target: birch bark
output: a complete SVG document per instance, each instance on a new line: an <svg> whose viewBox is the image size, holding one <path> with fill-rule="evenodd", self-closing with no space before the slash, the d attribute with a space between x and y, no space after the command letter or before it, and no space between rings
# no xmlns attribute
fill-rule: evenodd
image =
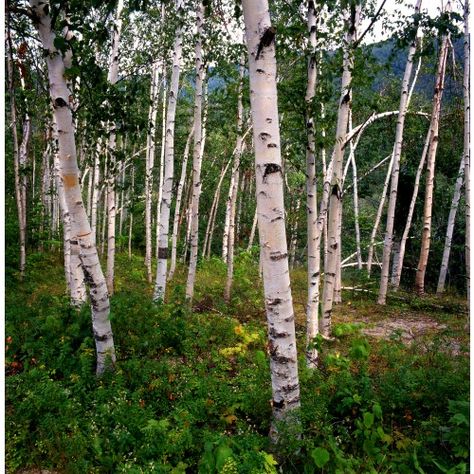
<svg viewBox="0 0 474 474"><path fill-rule="evenodd" d="M189 267L186 288L186 299L191 302L194 294L194 287L198 253L199 207L199 201L201 189L201 179L202 151L202 108L204 67L202 51L202 42L204 15L204 4L199 0L196 15L197 38L195 48L195 71L196 75L195 88L194 117L194 138L193 161L193 186L191 212L191 247Z"/></svg>
<svg viewBox="0 0 474 474"><path fill-rule="evenodd" d="M180 214L181 203L183 192L183 188L186 181L186 177L187 165L191 140L194 134L194 125L192 125L191 129L186 142L181 169L181 174L177 190L177 194L173 224L172 240L171 259L168 279L171 280L175 272L177 256L177 243L179 234Z"/></svg>
<svg viewBox="0 0 474 474"><path fill-rule="evenodd" d="M109 176L107 184L108 188L107 199L108 227L107 225L107 287L110 296L114 291L114 274L115 254L116 214L115 166L115 158L114 154L116 146L115 126L113 126L109 133L108 150L110 154L111 167L109 165ZM121 16L123 8L123 0L118 0L115 20L110 63L108 74L108 82L113 85L117 82L119 65L119 49L122 25L122 21Z"/></svg>
<svg viewBox="0 0 474 474"><path fill-rule="evenodd" d="M344 55L342 80L336 132L336 140L330 186L328 230L328 252L325 264L325 274L323 292L323 311L320 329L324 337L331 337L331 323L332 309L334 297L335 281L338 262L338 217L341 211L342 183L342 166L344 151L343 147L346 136L350 104L353 61L353 45L356 41L361 5L354 5L351 12L346 9L345 16L346 32L344 42Z"/></svg>
<svg viewBox="0 0 474 474"><path fill-rule="evenodd" d="M466 273L466 283L468 304L470 304L470 205L471 201L470 184L470 42L469 19L470 9L468 0L465 0L464 5L464 62L463 85L464 113L464 160L465 164L464 177L465 205L465 251Z"/></svg>
<svg viewBox="0 0 474 474"><path fill-rule="evenodd" d="M275 31L271 24L267 0L242 0L249 61L250 93L255 154L255 166L258 219L268 331L273 400L272 405L275 420L290 421L290 412L300 406L300 399L293 306L290 285L284 214L283 183L276 82L276 64L274 40ZM275 439L278 435L274 424L270 435Z"/></svg>
<svg viewBox="0 0 474 474"><path fill-rule="evenodd" d="M154 300L160 300L164 299L166 288L167 267L168 257L168 245L169 223L174 172L174 147L175 121L177 101L179 88L182 48L182 28L180 19L180 23L176 31L174 48L171 80L166 119L165 152L165 167L162 199L160 208L158 256L156 281L155 285ZM178 15L182 14L182 2L179 0L176 3L176 10Z"/></svg>
<svg viewBox="0 0 474 474"><path fill-rule="evenodd" d="M386 226L382 260L381 279L378 300L378 304L385 305L388 287L390 268L390 263L393 241L393 235L397 197L400 163L402 148L405 118L408 105L409 83L412 72L413 64L413 60L416 50L418 23L415 19L415 26L416 30L415 35L409 49L402 85L398 117L396 129L393 161L392 168L389 201L388 205ZM415 18L419 13L422 0L417 0L415 7Z"/></svg>
<svg viewBox="0 0 474 474"><path fill-rule="evenodd" d="M148 122L149 130L147 136L146 163L145 176L145 264L148 282L151 283L152 279L152 271L151 267L152 255L152 242L151 217L153 174L155 151L156 118L157 112L158 85L159 71L158 62L154 62L152 69L150 91L150 104L148 118Z"/></svg>
<svg viewBox="0 0 474 474"><path fill-rule="evenodd" d="M78 179L79 171L77 164L72 114L69 104L70 91L67 86L64 76L65 68L61 54L54 46L55 35L51 27L51 18L49 14L49 5L38 0L31 0L30 5L36 20L35 25L38 31L44 49L49 52L46 58L51 99L54 111L54 115L58 128L58 140L61 177L64 184L65 200L71 219L71 237L77 240L80 250L79 256L89 288L91 302L93 330L97 353L97 375L103 374L108 365L108 357L113 365L116 362L112 331L109 316L110 307L106 284L100 265L96 248L93 241L89 224L83 202Z"/></svg>
<svg viewBox="0 0 474 474"><path fill-rule="evenodd" d="M465 158L463 155L455 184L454 192L449 214L447 228L440 272L437 287L437 294L441 294L444 292L450 253L451 249L451 244L457 210L461 194L461 189L463 182L463 178L465 166L464 160Z"/></svg>
<svg viewBox="0 0 474 474"><path fill-rule="evenodd" d="M431 120L431 139L427 157L427 171L425 191L425 198L423 218L423 228L421 242L421 250L415 280L415 291L419 294L424 294L424 282L429 253L431 237L431 230L432 212L436 154L439 138L438 134L441 103L444 87L445 70L446 66L448 45L448 34L443 36L441 46L438 67L436 77L435 89L433 101L433 108ZM450 11L450 4L449 0L445 10Z"/></svg>
<svg viewBox="0 0 474 474"><path fill-rule="evenodd" d="M230 301L233 278L234 254L235 226L237 195L239 182L240 168L240 163L243 147L243 103L242 99L243 95L244 63L245 59L243 53L240 59L238 96L237 117L237 140L232 173L231 185L228 198L229 216L229 231L228 240L227 265L227 275L224 293L224 298L226 302Z"/></svg>
<svg viewBox="0 0 474 474"><path fill-rule="evenodd" d="M307 221L307 282L308 288L306 314L306 362L309 368L316 367L318 354L313 342L318 333L319 286L320 278L320 248L317 244L317 221L318 217L317 202L317 186L315 140L315 131L312 107L316 91L317 73L316 55L317 41L317 11L313 0L307 0L307 24L309 36L309 53L307 73L307 83L305 99L306 107L306 132L307 136L306 159L306 199Z"/></svg>

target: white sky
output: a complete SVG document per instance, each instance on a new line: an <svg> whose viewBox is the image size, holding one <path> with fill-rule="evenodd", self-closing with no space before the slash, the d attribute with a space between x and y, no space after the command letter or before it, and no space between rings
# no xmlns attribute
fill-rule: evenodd
<svg viewBox="0 0 474 474"><path fill-rule="evenodd" d="M414 11L416 0L403 0L403 4L400 5L396 0L387 0L384 6L383 10L393 18L399 16L399 11L403 16L411 15ZM363 42L368 43L377 42L388 38L391 33L387 31L383 31L382 21L377 21L372 28L371 32L367 34ZM430 16L434 17L438 15L441 8L445 6L447 2L446 0L422 0L421 11L427 11ZM451 4L452 8L452 11L462 14L462 6L460 0L452 0ZM362 24L360 30L362 33L367 28L370 22L370 19L366 19ZM378 0L376 12L377 11L383 0Z"/></svg>

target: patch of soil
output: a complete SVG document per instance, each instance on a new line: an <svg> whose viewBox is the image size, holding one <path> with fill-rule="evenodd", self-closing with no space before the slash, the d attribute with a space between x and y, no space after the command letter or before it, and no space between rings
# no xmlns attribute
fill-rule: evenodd
<svg viewBox="0 0 474 474"><path fill-rule="evenodd" d="M392 336L398 334L404 343L410 343L429 332L445 330L447 326L439 323L432 319L425 316L421 317L411 315L401 318L392 318L380 321L370 325L370 327L362 329L362 333L368 336L378 338L388 339Z"/></svg>

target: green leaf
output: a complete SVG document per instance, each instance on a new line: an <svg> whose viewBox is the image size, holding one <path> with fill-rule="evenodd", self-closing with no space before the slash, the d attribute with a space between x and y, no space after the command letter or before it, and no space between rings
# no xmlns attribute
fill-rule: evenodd
<svg viewBox="0 0 474 474"><path fill-rule="evenodd" d="M315 448L312 452L311 455L315 463L318 468L322 468L329 461L330 457L330 455L328 451L324 448L318 447L319 448Z"/></svg>
<svg viewBox="0 0 474 474"><path fill-rule="evenodd" d="M370 428L373 425L374 421L374 416L372 413L368 412L365 412L363 416L363 421L366 428Z"/></svg>
<svg viewBox="0 0 474 474"><path fill-rule="evenodd" d="M216 461L216 468L219 472L222 468L226 462L227 458L231 457L233 453L231 448L227 446L219 446L216 451L215 457Z"/></svg>

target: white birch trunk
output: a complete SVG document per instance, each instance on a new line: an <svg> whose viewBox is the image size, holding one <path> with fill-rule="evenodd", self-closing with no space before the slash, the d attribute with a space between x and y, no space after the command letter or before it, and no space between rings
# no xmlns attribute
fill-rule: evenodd
<svg viewBox="0 0 474 474"><path fill-rule="evenodd" d="M180 212L183 190L186 179L187 164L189 155L190 143L194 133L194 126L193 124L187 139L183 156L180 180L178 184L173 225L172 239L171 258L168 280L171 280L175 272L177 256L177 243L179 234Z"/></svg>
<svg viewBox="0 0 474 474"><path fill-rule="evenodd" d="M469 19L469 1L465 0L464 5L464 63L463 86L464 112L464 157L465 167L464 174L465 208L465 251L466 273L466 283L468 304L470 305L470 205L471 201L470 184L470 42Z"/></svg>
<svg viewBox="0 0 474 474"><path fill-rule="evenodd" d="M158 254L157 271L154 296L154 300L160 300L164 299L166 287L168 254L168 241L170 212L172 196L172 191L174 172L174 146L175 124L176 109L178 96L182 49L182 27L180 23L176 30L175 39L171 80L166 119L165 152L166 161L162 200L160 209ZM178 14L181 14L181 2L177 0L176 9Z"/></svg>
<svg viewBox="0 0 474 474"><path fill-rule="evenodd" d="M58 129L59 158L67 208L71 217L71 237L77 241L80 249L79 256L89 289L91 302L93 330L97 353L97 374L102 374L107 367L107 358L113 365L115 362L115 354L112 331L109 316L110 307L105 279L101 269L96 248L93 241L90 227L83 203L78 179L79 171L77 164L74 132L71 109L68 104L71 93L67 86L64 76L65 69L62 57L54 46L55 35L51 28L51 19L48 13L48 4L35 0L31 0L30 4L37 21L35 25L38 30L43 46L49 53L46 58L51 99L53 104L54 114Z"/></svg>
<svg viewBox="0 0 474 474"><path fill-rule="evenodd" d="M352 16L346 9L345 14L345 22L347 31L345 35L345 40L342 81L336 133L336 140L330 186L328 230L328 253L325 265L325 274L323 292L323 311L320 329L324 337L331 337L331 319L338 259L338 217L341 211L342 183L342 168L344 151L343 147L346 136L350 105L353 59L353 44L355 43L360 13L360 5L356 5Z"/></svg>
<svg viewBox="0 0 474 474"><path fill-rule="evenodd" d="M390 267L390 261L392 250L395 215L397 196L401 154L402 150L404 127L406 112L409 105L408 99L409 89L409 83L412 72L413 60L416 50L416 43L417 29L414 37L409 49L402 85L398 117L396 129L393 161L392 168L390 190L384 243L382 260L381 279L378 300L378 304L385 305L389 281ZM415 15L419 14L422 0L417 0L415 7ZM416 27L418 30L418 23Z"/></svg>
<svg viewBox="0 0 474 474"><path fill-rule="evenodd" d="M441 103L444 88L445 68L446 68L448 44L448 35L444 35L441 44L438 67L436 77L435 89L433 101L433 108L430 127L431 129L431 139L427 157L427 169L423 218L423 228L421 242L421 249L415 280L415 290L419 295L424 294L424 280L428 259L430 246L433 197L435 170L435 162L437 149L439 138L438 134ZM445 11L450 11L450 4L449 0Z"/></svg>
<svg viewBox="0 0 474 474"><path fill-rule="evenodd" d="M242 0L249 61L250 93L255 151L255 167L258 219L266 310L267 314L271 377L272 381L272 406L275 420L291 421L291 411L300 406L300 395L298 373L294 316L289 274L284 213L283 182L277 98L275 45L273 41L275 32L271 25L267 0ZM273 425L271 433L273 440L277 437L276 426Z"/></svg>
<svg viewBox="0 0 474 474"><path fill-rule="evenodd" d="M462 157L458 174L455 184L454 192L449 214L447 228L440 272L437 287L437 294L442 294L445 290L445 284L447 273L451 247L452 238L454 227L457 210L461 194L461 189L463 182L463 178L465 165L464 160L464 155Z"/></svg>
<svg viewBox="0 0 474 474"><path fill-rule="evenodd" d="M196 75L195 88L194 117L193 181L191 215L191 246L189 268L186 287L186 299L191 302L194 294L194 287L198 253L199 207L199 201L201 189L201 185L202 145L203 136L202 129L202 108L204 67L202 51L202 43L204 12L204 6L201 0L198 4L196 24L197 28L197 36L195 48L195 71Z"/></svg>
<svg viewBox="0 0 474 474"><path fill-rule="evenodd" d="M107 199L107 212L108 216L107 235L107 286L110 296L114 291L114 276L116 221L116 201L115 178L115 158L114 154L116 146L115 126L113 126L109 133L108 150L110 154L111 166L109 166L109 176L107 184L108 188ZM108 82L113 85L117 82L119 65L119 48L122 25L122 21L121 16L123 8L123 0L118 0L115 20L110 63L108 74Z"/></svg>
<svg viewBox="0 0 474 474"><path fill-rule="evenodd" d="M229 190L228 202L229 214L228 248L227 255L227 275L224 293L224 298L226 302L230 302L233 279L234 255L235 227L235 219L238 187L239 183L240 169L240 163L243 147L243 100L242 102L243 92L244 66L245 58L243 54L240 59L238 96L237 115L237 137L236 148L232 172L231 186Z"/></svg>
<svg viewBox="0 0 474 474"><path fill-rule="evenodd" d="M22 182L20 174L20 154L17 127L17 119L14 84L14 74L13 63L14 65L11 37L10 34L9 23L7 23L7 30L8 36L6 44L8 52L7 68L8 76L8 86L10 98L11 117L13 140L14 162L15 190L15 195L18 215L20 247L20 263L19 267L21 280L24 276L26 263L26 227L25 229L26 216L24 216L25 210L23 206L22 186Z"/></svg>
<svg viewBox="0 0 474 474"><path fill-rule="evenodd" d="M307 136L306 159L306 199L307 221L307 282L308 288L306 312L306 362L309 368L316 368L318 354L313 342L318 333L319 286L320 278L320 245L317 247L317 221L318 217L317 202L317 184L315 138L315 131L312 107L315 95L317 76L316 51L317 45L317 13L314 1L310 0L307 3L307 24L309 36L309 53L307 75L307 83L305 99L306 107L306 132ZM325 163L323 163L323 183L325 172ZM320 113L323 121L324 110ZM325 155L322 160L325 162Z"/></svg>

